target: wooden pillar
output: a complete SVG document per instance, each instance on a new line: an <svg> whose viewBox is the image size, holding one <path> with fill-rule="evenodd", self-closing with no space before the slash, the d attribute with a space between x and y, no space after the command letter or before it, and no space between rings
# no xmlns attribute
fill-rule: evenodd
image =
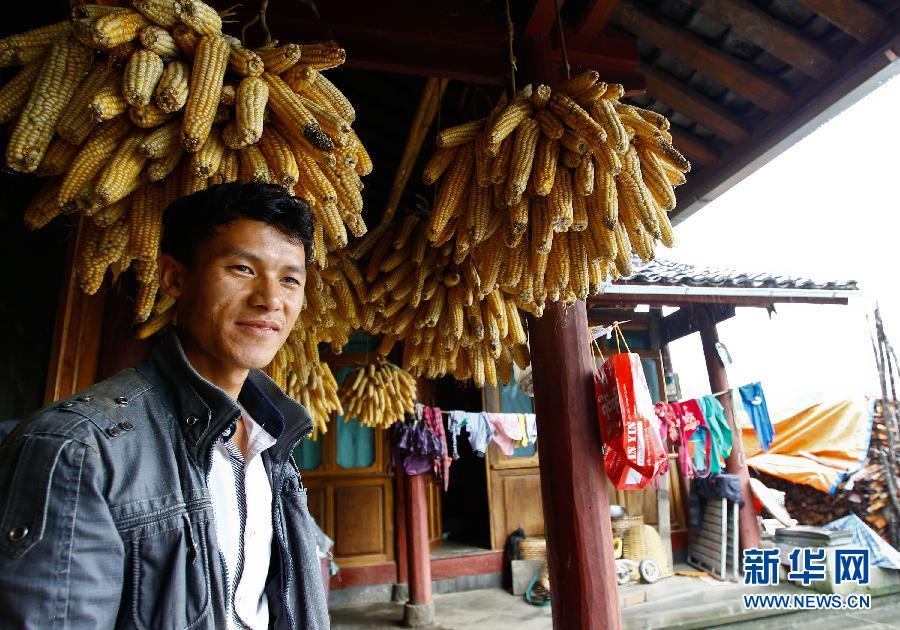
<svg viewBox="0 0 900 630"><path fill-rule="evenodd" d="M715 321L708 310L697 309L701 320L700 335L712 393L727 391L718 398L725 409L728 421L732 429L732 452L726 460L726 472L740 476L741 495L745 505L740 509L739 518L740 545L742 549L759 547L760 537L756 510L749 484L749 473L746 465L741 438L741 428L737 424L734 417L733 404L726 368L719 355L716 346L719 340Z"/></svg>
<svg viewBox="0 0 900 630"><path fill-rule="evenodd" d="M621 627L606 479L602 465L601 443L595 401L586 309L584 302L579 301L568 308L559 303L548 305L541 319L529 319L532 367L534 371L535 407L539 438L541 485L552 596L553 628L567 630L593 628L614 630Z"/></svg>
<svg viewBox="0 0 900 630"><path fill-rule="evenodd" d="M409 601L404 608L404 625L411 627L428 626L434 624L434 607L433 603L428 526L427 486L429 473L407 476L406 514L408 539L407 546L409 593Z"/></svg>

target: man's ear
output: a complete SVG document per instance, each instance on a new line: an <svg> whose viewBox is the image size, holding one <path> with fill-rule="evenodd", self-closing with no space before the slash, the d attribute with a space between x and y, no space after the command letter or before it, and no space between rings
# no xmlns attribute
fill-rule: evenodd
<svg viewBox="0 0 900 630"><path fill-rule="evenodd" d="M184 264L169 254L161 253L158 258L159 285L162 291L170 297L177 299L182 295L184 282L187 269Z"/></svg>

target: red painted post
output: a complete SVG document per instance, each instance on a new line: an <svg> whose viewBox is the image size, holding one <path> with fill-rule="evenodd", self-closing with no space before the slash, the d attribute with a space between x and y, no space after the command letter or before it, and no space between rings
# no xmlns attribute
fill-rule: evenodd
<svg viewBox="0 0 900 630"><path fill-rule="evenodd" d="M741 492L744 505L739 512L739 525L740 545L742 549L760 547L760 536L756 509L749 486L749 474L745 461L741 438L741 429L736 424L733 411L733 403L726 368L718 354L715 344L719 341L716 324L707 310L698 308L698 313L701 318L700 335L712 393L727 391L718 398L725 408L728 421L732 429L732 452L726 460L726 472L740 476Z"/></svg>
<svg viewBox="0 0 900 630"><path fill-rule="evenodd" d="M529 319L531 352L539 442L541 484L550 574L553 622L557 630L588 629L616 630L621 627L606 479L602 465L601 443L595 401L586 309L584 302L580 301L567 308L559 303L548 305L541 319Z"/></svg>
<svg viewBox="0 0 900 630"><path fill-rule="evenodd" d="M407 545L409 580L409 600L404 609L404 624L413 627L433 625L434 619L434 608L432 598L432 588L428 526L426 475L430 473L407 476L407 497L406 510L408 540Z"/></svg>

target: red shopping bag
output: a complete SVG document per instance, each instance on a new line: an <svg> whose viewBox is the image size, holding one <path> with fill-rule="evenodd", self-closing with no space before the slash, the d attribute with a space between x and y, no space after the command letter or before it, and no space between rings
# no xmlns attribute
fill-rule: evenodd
<svg viewBox="0 0 900 630"><path fill-rule="evenodd" d="M648 485L659 473L667 457L665 448L660 437L659 422L655 414L639 355L628 352L609 356L595 375L595 389L604 455L604 465L606 473L617 489L639 489Z"/></svg>

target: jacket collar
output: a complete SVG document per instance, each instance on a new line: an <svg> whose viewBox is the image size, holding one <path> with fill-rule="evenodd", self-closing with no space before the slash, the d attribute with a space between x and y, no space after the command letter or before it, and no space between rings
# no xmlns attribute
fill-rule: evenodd
<svg viewBox="0 0 900 630"><path fill-rule="evenodd" d="M236 402L223 390L201 376L193 367L184 352L177 329L171 327L160 334L160 342L149 359L169 387L173 397L177 422L196 461L205 467L208 454L214 442L242 414ZM262 370L252 369L239 395L240 402L257 423L278 440L268 451L275 462L281 462L288 456L296 443L311 432L313 423L309 413L304 407L288 396Z"/></svg>

